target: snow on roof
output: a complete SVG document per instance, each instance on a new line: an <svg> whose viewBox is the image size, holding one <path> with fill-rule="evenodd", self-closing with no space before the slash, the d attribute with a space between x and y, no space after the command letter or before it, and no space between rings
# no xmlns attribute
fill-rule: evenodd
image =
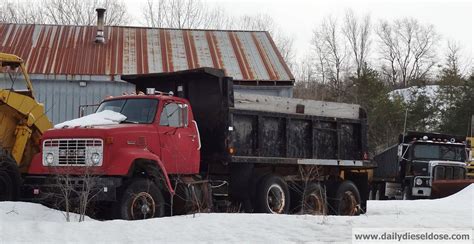
<svg viewBox="0 0 474 244"><path fill-rule="evenodd" d="M83 126L83 127L87 126L110 125L118 124L126 119L127 117L117 112L112 111L108 110L105 110L100 112L91 114L83 117L63 122L54 126L54 128L63 128Z"/></svg>
<svg viewBox="0 0 474 244"><path fill-rule="evenodd" d="M429 86L424 86L420 87L416 86L400 89L395 90L390 92L389 94L392 99L394 95L398 95L399 96L406 102L408 102L414 100L419 94L423 94L429 97L432 102L436 96L439 90L439 86L437 85L427 85Z"/></svg>

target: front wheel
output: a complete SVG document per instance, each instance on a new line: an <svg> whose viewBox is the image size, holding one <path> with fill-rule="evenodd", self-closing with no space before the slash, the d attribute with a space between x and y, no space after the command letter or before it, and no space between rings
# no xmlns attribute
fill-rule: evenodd
<svg viewBox="0 0 474 244"><path fill-rule="evenodd" d="M264 213L283 214L288 213L290 204L290 196L288 186L284 180L280 177L275 175L268 175L261 180L258 186L256 194L256 211L259 212Z"/></svg>
<svg viewBox="0 0 474 244"><path fill-rule="evenodd" d="M123 194L119 203L119 218L127 220L132 220L145 219L164 216L165 212L165 202L163 196L161 192L154 182L150 180L144 179L134 179L131 183L125 190Z"/></svg>
<svg viewBox="0 0 474 244"><path fill-rule="evenodd" d="M403 200L413 200L412 193L411 195L411 190L409 186L405 186L403 192Z"/></svg>

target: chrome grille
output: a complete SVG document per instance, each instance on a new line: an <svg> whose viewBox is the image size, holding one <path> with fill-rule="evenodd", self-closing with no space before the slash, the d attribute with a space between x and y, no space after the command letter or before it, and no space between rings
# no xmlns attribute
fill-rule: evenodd
<svg viewBox="0 0 474 244"><path fill-rule="evenodd" d="M438 180L457 179L464 179L465 177L465 173L466 173L464 168L456 166L451 166L439 165L434 168L434 180Z"/></svg>
<svg viewBox="0 0 474 244"><path fill-rule="evenodd" d="M103 152L103 141L100 139L80 139L74 138L72 139L49 139L44 141L43 146L43 155L52 154L54 159L52 164L47 164L45 161L45 156L43 159L43 165L68 166L84 166L90 164L90 158L93 153L98 153L102 158Z"/></svg>

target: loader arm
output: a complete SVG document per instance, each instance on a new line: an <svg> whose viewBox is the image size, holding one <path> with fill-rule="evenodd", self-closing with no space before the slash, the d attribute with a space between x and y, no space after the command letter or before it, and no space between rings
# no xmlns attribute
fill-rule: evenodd
<svg viewBox="0 0 474 244"><path fill-rule="evenodd" d="M0 53L0 63L2 67L8 66L14 68L19 69L24 79L22 79L26 86L27 90L17 90L0 88L0 150L4 150L10 154L19 166L23 165L28 166L30 161L33 156L39 149L39 143L42 133L53 126L45 114L44 106L36 100L33 94L33 88L24 64L23 60L15 55Z"/></svg>

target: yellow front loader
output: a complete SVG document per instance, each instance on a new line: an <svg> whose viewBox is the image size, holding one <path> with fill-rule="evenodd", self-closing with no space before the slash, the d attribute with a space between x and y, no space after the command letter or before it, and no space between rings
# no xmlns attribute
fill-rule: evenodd
<svg viewBox="0 0 474 244"><path fill-rule="evenodd" d="M21 181L21 173L26 173L32 159L33 155L39 152L41 137L44 131L52 127L52 125L45 113L44 106L35 99L31 82L25 67L24 61L20 58L11 54L0 53L0 201L18 200Z"/></svg>

